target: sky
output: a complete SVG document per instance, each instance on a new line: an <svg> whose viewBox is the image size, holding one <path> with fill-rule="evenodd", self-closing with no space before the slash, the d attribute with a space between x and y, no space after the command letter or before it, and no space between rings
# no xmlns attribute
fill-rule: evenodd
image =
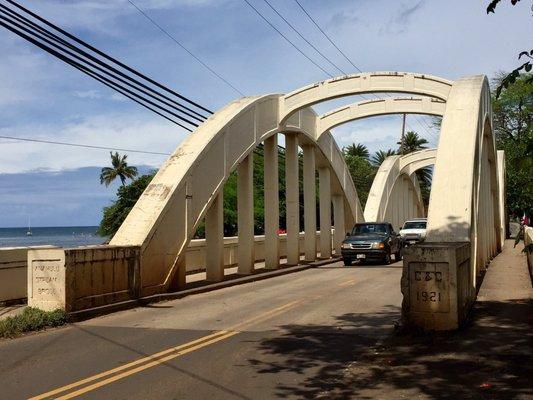
<svg viewBox="0 0 533 400"><path fill-rule="evenodd" d="M364 71L404 71L430 74L453 80L463 76L483 74L492 77L499 71L510 70L518 65L517 54L530 47L532 16L531 1L523 0L513 7L509 1L502 1L494 14L486 15L486 1L388 0L299 0L358 68ZM0 135L171 153L186 136L187 132L125 98L0 27ZM305 85L326 79L326 75L289 45L242 0L132 0L194 53L246 95L289 92ZM98 225L104 207L114 199L118 183L107 187L99 184L99 170L109 164L109 151L68 147L0 139L0 227L26 226L29 214L33 226L63 226ZM21 0L20 3L109 54L210 109L216 110L241 95L213 75L150 23L126 0ZM396 147L401 130L401 118L390 116L349 123L334 129L333 134L340 147L356 142L366 144L371 151ZM356 72L306 17L293 0L269 0L303 35L346 72ZM248 0L307 54L335 75L341 75L291 31L263 0ZM408 116L408 128L417 132L435 146L439 137L429 118ZM145 170L160 167L166 156L129 153L128 162ZM316 109L320 114L350 100L327 102Z"/></svg>

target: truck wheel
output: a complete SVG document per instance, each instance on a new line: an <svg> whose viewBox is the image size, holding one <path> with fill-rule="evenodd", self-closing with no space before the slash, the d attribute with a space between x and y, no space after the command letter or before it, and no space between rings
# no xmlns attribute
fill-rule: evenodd
<svg viewBox="0 0 533 400"><path fill-rule="evenodd" d="M384 258L383 262L385 265L389 265L391 262L391 257L390 253L386 253L385 257Z"/></svg>
<svg viewBox="0 0 533 400"><path fill-rule="evenodd" d="M347 266L351 266L352 262L352 260L348 258L343 258L344 265Z"/></svg>

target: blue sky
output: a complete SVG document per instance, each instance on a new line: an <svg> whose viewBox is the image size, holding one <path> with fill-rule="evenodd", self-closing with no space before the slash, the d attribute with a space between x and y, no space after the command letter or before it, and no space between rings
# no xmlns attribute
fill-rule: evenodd
<svg viewBox="0 0 533 400"><path fill-rule="evenodd" d="M508 1L502 1L495 15L485 15L486 1L388 0L300 0L358 67L365 71L406 71L426 73L452 79L474 74L494 75L497 71L510 69L517 65L517 53L530 47L532 14L530 1L523 1L513 8ZM172 153L187 133L34 47L5 30L0 30L0 135L25 137ZM297 53L241 0L135 0L137 4L218 72L247 95L286 92L326 78L323 72ZM0 227L25 226L29 213L34 226L90 225L99 223L102 207L114 199L116 186L106 188L98 182L99 169L109 163L109 153L104 150L81 149L0 139ZM147 21L125 0L32 0L21 3L119 59L202 104L215 110L240 95L212 75ZM396 146L402 122L398 117L382 117L345 125L334 130L334 135L341 146L356 142L366 143L372 151ZM355 72L304 16L293 0L270 0L273 5L311 41L347 72ZM260 0L249 0L316 61L321 60ZM165 157L130 153L130 164L149 168L160 166ZM435 145L438 132L421 127L430 121L421 122L409 117L409 126ZM337 104L331 103L320 108L321 113Z"/></svg>

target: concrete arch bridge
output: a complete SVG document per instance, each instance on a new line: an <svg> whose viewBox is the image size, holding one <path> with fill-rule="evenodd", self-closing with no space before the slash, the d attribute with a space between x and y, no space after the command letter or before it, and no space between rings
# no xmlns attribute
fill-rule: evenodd
<svg viewBox="0 0 533 400"><path fill-rule="evenodd" d="M185 278L188 248L199 223L205 219L206 233L206 267L208 280L222 280L224 273L223 204L222 189L231 171L238 170L238 244L235 259L240 273L252 273L255 259L264 258L267 268L278 268L282 254L289 264L299 264L302 253L307 261L331 257L333 248L338 251L345 232L355 221L390 221L397 227L407 218L422 216L424 212L415 170L434 164L434 175L428 213L428 241L449 242L467 242L471 244L473 276L501 249L503 232L501 159L496 156L488 82L484 76L466 77L453 82L433 76L410 73L374 72L339 77L307 86L287 94L274 94L238 99L215 113L182 143L163 165L111 241L112 246L140 246L140 293L144 296L182 286ZM355 120L380 115L404 113L436 115L443 117L439 148L401 156L389 157L380 168L375 179L364 212L361 207L355 187L341 153L330 131L334 127ZM252 163L253 149L264 143L265 236L259 251L253 232L253 212ZM287 231L286 237L279 237L277 137L281 134L285 136L286 156L285 160ZM398 97L356 102L319 116L311 106L331 99L362 94L397 93ZM298 147L303 150L304 211L305 228L302 234L299 228ZM319 177L319 213L321 232L317 237L315 170Z"/></svg>
<svg viewBox="0 0 533 400"><path fill-rule="evenodd" d="M374 72L339 77L310 85L287 94L269 94L235 100L215 113L182 143L165 162L107 247L30 251L27 262L44 263L43 267L59 263L57 281L66 282L60 289L47 287L48 277L29 276L29 304L46 309L61 307L71 312L168 292L184 287L187 270L205 268L208 281L221 281L224 277L224 267L237 265L239 274L252 274L255 260L264 260L266 269L277 269L284 258L289 265L329 257L339 252L344 233L357 221L391 221L397 229L405 219L421 216L425 213L415 172L429 165L435 165L428 211L428 232L426 242L446 247L459 242L467 246L462 250L462 274L468 277L465 284L451 284L472 298L478 273L501 249L504 232L504 174L503 153L497 153L494 140L489 86L485 76L471 76L452 81L428 75L393 72ZM375 178L364 211L342 153L329 130L344 123L373 116L406 113L434 115L443 117L438 147L402 156L391 156L383 162ZM264 236L254 236L253 194L253 149L264 144ZM237 170L238 206L238 238L223 238L223 187L230 174ZM285 135L286 234L279 235L278 138ZM318 115L311 106L333 99L363 94L378 94L378 99L361 101ZM304 231L300 233L299 148L303 153L303 206ZM421 276L419 271L412 277L404 269L403 292L409 306L406 282ZM201 221L205 221L205 240L192 240ZM429 264L426 275L442 276L437 264ZM320 232L317 232L317 170ZM379 93L395 93L395 97L380 99Z"/></svg>

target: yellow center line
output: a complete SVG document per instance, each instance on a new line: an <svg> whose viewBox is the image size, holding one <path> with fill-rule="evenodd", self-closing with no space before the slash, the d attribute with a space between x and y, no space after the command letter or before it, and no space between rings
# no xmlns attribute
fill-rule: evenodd
<svg viewBox="0 0 533 400"><path fill-rule="evenodd" d="M173 347L151 355L120 366L103 372L89 377L65 386L56 389L31 398L28 400L41 400L51 396L82 385L104 377L131 367L163 356L169 353L178 351L183 349L219 336L222 336L229 331L218 331L216 332L179 346Z"/></svg>
<svg viewBox="0 0 533 400"><path fill-rule="evenodd" d="M220 336L192 347L189 347L177 353L175 353L135 368L113 376L102 381L100 381L55 399L60 400L67 400L78 396L93 390L142 371L183 355L228 338L235 335L240 332L235 331L233 332L229 332L222 336Z"/></svg>
<svg viewBox="0 0 533 400"><path fill-rule="evenodd" d="M228 338L236 334L245 327L265 320L290 309L305 301L303 300L296 300L276 308L237 324L226 330L219 331L184 344L170 348L154 354L89 377L31 398L30 400L41 400L49 397L75 388L130 368L140 364L147 363L140 366L116 375L60 397L60 399L68 399L90 391L146 369L160 364L172 359Z"/></svg>

